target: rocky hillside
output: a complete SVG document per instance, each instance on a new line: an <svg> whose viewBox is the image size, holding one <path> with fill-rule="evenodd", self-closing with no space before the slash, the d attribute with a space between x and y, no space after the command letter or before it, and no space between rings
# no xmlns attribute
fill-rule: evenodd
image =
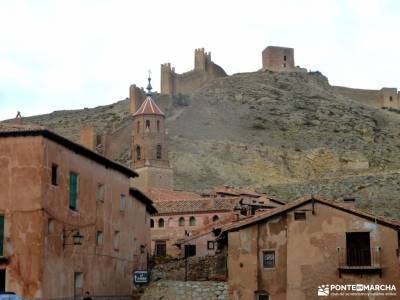
<svg viewBox="0 0 400 300"><path fill-rule="evenodd" d="M316 193L333 197L352 195L359 196L359 206L370 209L377 213L400 218L400 114L364 106L336 93L321 73L274 73L268 72L243 73L217 79L189 95L181 95L177 97L155 97L167 114L171 162L175 172L175 184L177 189L202 190L221 184L240 186L250 186L285 200L289 200L307 193ZM34 117L26 121L43 124L68 137L77 140L80 125L93 123L99 131L111 130L112 126L121 128L129 124L127 99L112 105L76 111L61 111L46 115ZM121 145L121 151L116 158L124 163L129 163L129 135L125 145Z"/></svg>

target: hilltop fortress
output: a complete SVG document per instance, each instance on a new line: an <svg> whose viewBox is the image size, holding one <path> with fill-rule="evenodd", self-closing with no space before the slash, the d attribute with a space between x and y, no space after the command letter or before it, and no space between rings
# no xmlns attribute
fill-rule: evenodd
<svg viewBox="0 0 400 300"><path fill-rule="evenodd" d="M172 96L180 94L188 94L199 88L209 81L215 78L227 76L223 68L218 65L211 60L211 52L205 52L204 48L195 49L194 58L194 69L190 71L180 74L176 73L174 67L171 67L171 63L165 63L161 65L161 80L160 93L163 95L168 95ZM374 90L360 89L337 86L333 86L334 90L341 95L367 105L379 108L391 108L400 109L400 91L392 87L384 87L379 90ZM294 48L272 46L268 46L262 52L262 68L258 71L289 72L306 72L306 69L295 66ZM144 91L133 85L130 89L130 93L131 113L133 113L144 99Z"/></svg>

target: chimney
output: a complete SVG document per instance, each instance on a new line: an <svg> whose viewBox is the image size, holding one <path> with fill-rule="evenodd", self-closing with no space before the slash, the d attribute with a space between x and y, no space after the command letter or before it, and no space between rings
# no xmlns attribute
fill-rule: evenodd
<svg viewBox="0 0 400 300"><path fill-rule="evenodd" d="M353 196L346 196L344 197L343 198L342 203L346 206L350 208L354 208L356 203L356 198Z"/></svg>
<svg viewBox="0 0 400 300"><path fill-rule="evenodd" d="M97 137L94 128L90 126L85 126L80 129L80 144L85 147L93 151L97 150L96 149L96 141Z"/></svg>

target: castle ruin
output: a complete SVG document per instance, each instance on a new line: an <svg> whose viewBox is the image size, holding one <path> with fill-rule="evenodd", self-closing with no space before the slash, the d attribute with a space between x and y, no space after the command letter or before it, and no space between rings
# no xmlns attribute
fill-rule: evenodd
<svg viewBox="0 0 400 300"><path fill-rule="evenodd" d="M295 69L294 53L294 48L279 47L273 46L267 46L262 52L262 70L278 71L279 72L286 71L290 71Z"/></svg>
<svg viewBox="0 0 400 300"><path fill-rule="evenodd" d="M208 81L215 78L227 76L226 72L219 66L212 61L210 52L205 52L204 48L195 49L194 62L194 69L190 71L180 74L176 73L174 67L171 67L170 63L161 64L161 94L168 95L186 94L192 92L203 85Z"/></svg>

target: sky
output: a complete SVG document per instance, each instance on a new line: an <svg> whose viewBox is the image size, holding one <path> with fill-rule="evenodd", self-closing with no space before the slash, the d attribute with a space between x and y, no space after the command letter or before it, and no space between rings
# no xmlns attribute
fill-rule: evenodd
<svg viewBox="0 0 400 300"><path fill-rule="evenodd" d="M171 62L178 73L192 70L194 62L194 48L203 48L211 52L213 61L223 67L228 74L256 71L261 68L261 52L268 45L291 47L295 48L295 64L313 71L320 71L329 78L330 84L369 89L379 89L383 87L400 87L400 37L400 0L290 0L268 1L204 0L200 1L184 0L137 1L131 0L48 0L0 0L0 120L15 117L17 110L25 116L47 113L57 110L74 109L110 104L128 97L129 85L147 86L148 69L152 71L154 90L159 91L161 63Z"/></svg>

